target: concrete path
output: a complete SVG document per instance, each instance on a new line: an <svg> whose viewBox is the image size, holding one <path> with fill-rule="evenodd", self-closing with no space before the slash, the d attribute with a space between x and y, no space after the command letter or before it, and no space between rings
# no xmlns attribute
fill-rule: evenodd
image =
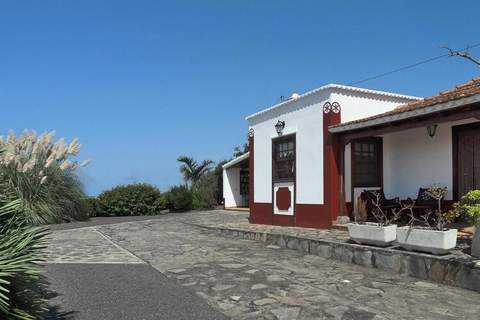
<svg viewBox="0 0 480 320"><path fill-rule="evenodd" d="M151 267L145 264L48 264L47 269L47 274L51 284L50 289L59 294L50 300L51 310L48 320L70 319L93 320L109 319L114 320L128 319L145 320L173 319L180 320L198 319L207 320L222 320L227 318L208 305L200 298L182 288Z"/></svg>
<svg viewBox="0 0 480 320"><path fill-rule="evenodd" d="M73 230L71 243L65 234L59 231L53 233L49 254L52 261L94 261L103 255L112 265L125 258L130 267L142 267L141 261L145 262L217 310L234 319L458 319L477 319L480 312L480 294L471 291L436 284L381 271L343 263L273 246L266 246L260 242L220 237L215 232L194 226L200 220L226 223L246 219L246 214L221 211L211 211L168 216L159 219L99 226ZM73 244L91 240L92 232L102 234L101 245L87 246L72 253ZM165 292L157 288L148 295L163 300ZM188 306L193 300L179 298L178 305ZM124 304L118 303L117 307L128 312ZM74 295L77 290L72 290L66 296ZM115 248L103 242L113 242ZM190 319L200 319L195 315ZM98 282L104 278L99 276Z"/></svg>
<svg viewBox="0 0 480 320"><path fill-rule="evenodd" d="M131 219L102 218L84 223L58 225L49 237L47 252L46 275L50 283L50 287L53 297L49 300L50 308L47 320L61 320L65 319L86 320L168 320L172 319L185 320L191 319L214 320L223 320L228 318L199 297L172 281L137 257L112 241L94 227L83 227L87 225L92 226L123 222ZM145 220L145 217L135 217L134 221Z"/></svg>

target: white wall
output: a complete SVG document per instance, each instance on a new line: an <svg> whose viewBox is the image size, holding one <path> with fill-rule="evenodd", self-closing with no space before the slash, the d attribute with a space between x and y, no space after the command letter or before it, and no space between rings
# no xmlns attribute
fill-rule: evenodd
<svg viewBox="0 0 480 320"><path fill-rule="evenodd" d="M254 201L262 203L272 203L272 139L278 137L274 126L278 120L285 121L284 135L296 133L296 152L297 156L296 171L297 175L296 196L296 202L302 204L324 204L323 149L323 105L326 101L337 102L341 105L341 117L344 122L366 117L393 109L396 106L410 100L351 91L337 88L321 91L306 97L297 100L250 119L249 127L254 129ZM350 197L350 176L346 174L347 202ZM346 154L346 165L350 166L350 156Z"/></svg>
<svg viewBox="0 0 480 320"><path fill-rule="evenodd" d="M236 207L241 206L242 202L240 192L240 167L232 167L223 169L223 194L225 203L225 207Z"/></svg>
<svg viewBox="0 0 480 320"><path fill-rule="evenodd" d="M285 128L282 135L296 133L296 178L297 182L296 193L296 203L323 204L323 104L329 96L325 92L313 95L293 102L281 110L274 110L250 120L250 128L254 128L254 202L272 203L272 139L278 137L274 126L278 120L285 121Z"/></svg>
<svg viewBox="0 0 480 320"><path fill-rule="evenodd" d="M452 195L453 181L452 126L457 125L474 122L474 119L464 121L460 121L444 124L440 124L437 129L436 134L432 139L428 135L425 127L384 135L383 140L383 152L384 184L385 193L387 197L416 198L419 187L426 187L436 184L443 186L447 186L448 192L446 199L451 201Z"/></svg>
<svg viewBox="0 0 480 320"><path fill-rule="evenodd" d="M341 122L347 122L371 116L389 111L400 105L412 101L407 99L387 96L381 96L369 93L354 92L341 89L335 89L331 95L330 100L339 102L341 106Z"/></svg>
<svg viewBox="0 0 480 320"><path fill-rule="evenodd" d="M331 101L336 101L340 103L341 107L341 122L343 123L368 117L389 111L400 105L407 103L413 100L403 98L380 95L377 95L372 93L354 92L343 89L335 89L331 95ZM352 199L351 190L351 144L347 144L345 150L345 196L346 202L350 202ZM358 189L354 191L358 194ZM354 201L356 197L354 194Z"/></svg>

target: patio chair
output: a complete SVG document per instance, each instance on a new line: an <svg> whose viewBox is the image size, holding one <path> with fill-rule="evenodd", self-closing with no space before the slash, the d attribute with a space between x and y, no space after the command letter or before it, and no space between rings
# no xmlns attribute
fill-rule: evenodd
<svg viewBox="0 0 480 320"><path fill-rule="evenodd" d="M428 188L426 188L420 187L418 191L417 197L415 201L415 205L414 208L416 211L437 210L438 205L438 201L432 197L428 191Z"/></svg>
<svg viewBox="0 0 480 320"><path fill-rule="evenodd" d="M378 189L376 190L365 190L361 193L360 197L363 201L367 201L367 213L368 215L367 220L374 220L372 213L372 211L375 207L374 203L378 200L379 207L387 214L391 213L394 208L400 208L399 202L399 198L387 199L382 189Z"/></svg>

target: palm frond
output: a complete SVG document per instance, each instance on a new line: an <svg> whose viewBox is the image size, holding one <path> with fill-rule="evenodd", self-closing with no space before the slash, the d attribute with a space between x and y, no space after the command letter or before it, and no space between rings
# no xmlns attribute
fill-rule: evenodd
<svg viewBox="0 0 480 320"><path fill-rule="evenodd" d="M21 201L19 200L4 204L0 209L0 319L30 320L42 318L46 308L46 303L44 299L44 295L46 291L46 285L38 264L44 261L44 257L42 251L45 246L45 237L47 234L45 229L29 227L24 220L18 218L21 211Z"/></svg>
<svg viewBox="0 0 480 320"><path fill-rule="evenodd" d="M186 184L189 185L192 190L198 182L210 169L213 161L209 160L205 160L198 164L192 157L182 156L178 158L177 157L177 161L181 162L180 171Z"/></svg>

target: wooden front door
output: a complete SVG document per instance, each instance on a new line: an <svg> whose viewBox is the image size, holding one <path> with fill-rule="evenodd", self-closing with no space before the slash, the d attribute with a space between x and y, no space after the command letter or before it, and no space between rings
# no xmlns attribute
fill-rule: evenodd
<svg viewBox="0 0 480 320"><path fill-rule="evenodd" d="M272 194L274 219L273 223L275 224L275 215L294 216L295 212L295 198L296 164L296 142L295 135L291 135L275 138L272 142Z"/></svg>
<svg viewBox="0 0 480 320"><path fill-rule="evenodd" d="M456 162L455 187L456 185L455 195L458 200L470 190L480 189L480 126L477 122L476 124L461 126L454 128L454 146L457 145L453 152L456 152Z"/></svg>
<svg viewBox="0 0 480 320"><path fill-rule="evenodd" d="M249 197L248 199L249 191L249 168L241 168L240 171L240 186L241 204L239 204L243 207L248 207L249 205Z"/></svg>

